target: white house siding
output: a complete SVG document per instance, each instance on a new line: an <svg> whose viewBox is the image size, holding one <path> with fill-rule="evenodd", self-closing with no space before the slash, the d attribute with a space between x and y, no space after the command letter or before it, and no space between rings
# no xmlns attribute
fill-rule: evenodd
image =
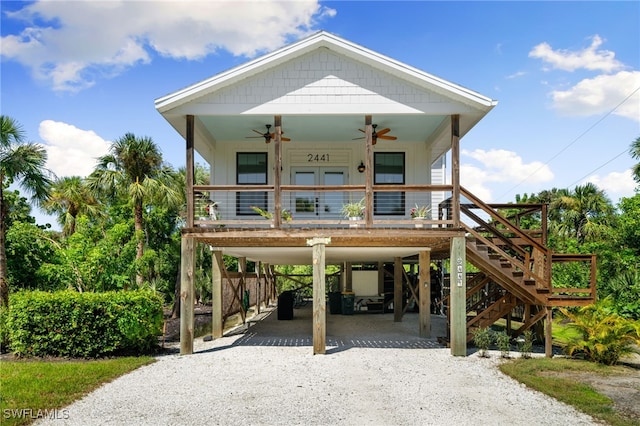
<svg viewBox="0 0 640 426"><path fill-rule="evenodd" d="M300 57L253 77L243 80L241 84L222 89L198 99L196 109L203 114L313 114L370 113L431 113L435 114L460 113L461 104L454 104L440 95L428 92L396 77L367 66L323 48Z"/></svg>

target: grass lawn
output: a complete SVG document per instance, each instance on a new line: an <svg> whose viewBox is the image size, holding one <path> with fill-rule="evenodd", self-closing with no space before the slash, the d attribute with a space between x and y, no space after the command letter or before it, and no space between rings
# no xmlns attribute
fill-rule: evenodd
<svg viewBox="0 0 640 426"><path fill-rule="evenodd" d="M580 376L585 374L607 376L624 374L624 367L614 366L607 366L585 361L560 358L536 358L534 359L518 359L502 364L500 368L502 372L532 388L570 405L583 412L614 426L624 426L637 425L637 419L632 419L625 417L613 410L613 401L609 398L596 392L590 385L580 381Z"/></svg>
<svg viewBox="0 0 640 426"><path fill-rule="evenodd" d="M154 357L142 356L95 360L59 361L26 360L22 361L1 361L0 366L0 423L4 426L29 424L37 417L64 418L68 415L62 408L79 399L99 386L139 367L154 362Z"/></svg>

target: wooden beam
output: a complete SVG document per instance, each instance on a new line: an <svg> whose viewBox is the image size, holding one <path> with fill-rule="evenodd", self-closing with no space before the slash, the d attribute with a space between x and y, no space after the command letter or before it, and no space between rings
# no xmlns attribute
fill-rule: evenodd
<svg viewBox="0 0 640 426"><path fill-rule="evenodd" d="M312 257L313 269L313 354L326 354L326 316L325 261L325 246L331 242L331 238L321 238L317 237L307 241L307 245L312 247L313 251Z"/></svg>
<svg viewBox="0 0 640 426"><path fill-rule="evenodd" d="M223 301L222 292L222 267L224 267L222 251L218 250L214 250L212 253L212 338L221 338L223 335L223 312L222 305Z"/></svg>
<svg viewBox="0 0 640 426"><path fill-rule="evenodd" d="M193 187L194 183L194 160L195 128L194 115L186 115L186 158L185 173L186 195L187 210L186 227L190 228L194 226L195 207L194 204L194 191Z"/></svg>
<svg viewBox="0 0 640 426"><path fill-rule="evenodd" d="M455 114L451 116L451 149L452 175L451 179L453 187L451 210L455 228L460 226L460 154L459 119L459 115Z"/></svg>
<svg viewBox="0 0 640 426"><path fill-rule="evenodd" d="M553 341L552 334L552 323L553 319L552 312L552 307L546 307L546 314L544 331L545 333L545 356L549 358L553 358L553 352L552 345Z"/></svg>
<svg viewBox="0 0 640 426"><path fill-rule="evenodd" d="M466 256L465 237L455 237L451 239L450 270L450 332L451 354L455 356L466 356L467 346L466 313Z"/></svg>
<svg viewBox="0 0 640 426"><path fill-rule="evenodd" d="M181 257L180 302L180 355L187 355L193 353L194 328L194 309L195 251L195 242L193 238L181 238Z"/></svg>
<svg viewBox="0 0 640 426"><path fill-rule="evenodd" d="M365 115L365 157L366 162L365 177L365 227L368 228L372 227L373 221L373 171L374 167L373 154L373 142L372 133L373 135L372 119L372 115Z"/></svg>
<svg viewBox="0 0 640 426"><path fill-rule="evenodd" d="M240 277L238 285L238 289L240 305L241 312L243 312L242 318L243 320L243 324L245 323L247 314L247 310L244 305L244 297L246 289L246 272L247 274L246 267L247 269L246 257L241 257L237 259L238 271L240 273Z"/></svg>
<svg viewBox="0 0 640 426"><path fill-rule="evenodd" d="M274 202L274 208L273 223L276 228L280 227L282 220L281 211L282 211L281 188L282 160L282 143L281 139L282 131L281 115L276 115L274 118L275 129L274 130Z"/></svg>
<svg viewBox="0 0 640 426"><path fill-rule="evenodd" d="M353 276L352 263L350 262L345 262L344 275L345 273L345 281L344 286L341 286L340 290L341 292L344 288L344 291L351 292L353 288Z"/></svg>
<svg viewBox="0 0 640 426"><path fill-rule="evenodd" d="M431 337L431 289L430 266L430 251L424 250L419 253L419 306L419 333L420 337L428 338Z"/></svg>
<svg viewBox="0 0 640 426"><path fill-rule="evenodd" d="M402 322L403 306L402 290L403 265L401 256L394 259L394 322Z"/></svg>

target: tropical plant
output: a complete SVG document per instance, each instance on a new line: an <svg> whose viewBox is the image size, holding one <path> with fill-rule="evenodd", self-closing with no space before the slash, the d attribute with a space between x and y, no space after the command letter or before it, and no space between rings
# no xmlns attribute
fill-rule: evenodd
<svg viewBox="0 0 640 426"><path fill-rule="evenodd" d="M493 333L490 328L486 327L481 327L472 331L473 339L475 345L479 350L479 357L488 357L488 350L493 341Z"/></svg>
<svg viewBox="0 0 640 426"><path fill-rule="evenodd" d="M425 206L418 206L416 203L415 207L411 208L410 212L411 218L426 218L428 215L431 209L429 207Z"/></svg>
<svg viewBox="0 0 640 426"><path fill-rule="evenodd" d="M578 244L582 244L588 239L594 239L605 234L609 227L614 212L614 208L604 192L591 182L581 186L576 186L574 190L558 196L550 204L550 216L556 218L559 233L566 236L576 238Z"/></svg>
<svg viewBox="0 0 640 426"><path fill-rule="evenodd" d="M523 334L522 338L518 338L518 349L521 354L521 358L527 359L531 358L531 354L533 346L533 330L526 330Z"/></svg>
<svg viewBox="0 0 640 426"><path fill-rule="evenodd" d="M263 217L268 220L271 220L273 217L273 213L265 210L257 206L250 206L251 209ZM281 210L281 216L282 220L287 221L287 222L293 219L293 217L290 211L286 209L282 209L284 210Z"/></svg>
<svg viewBox="0 0 640 426"><path fill-rule="evenodd" d="M355 218L362 217L365 211L364 198L359 201L347 203L343 205L341 209L341 213L344 217L351 218Z"/></svg>
<svg viewBox="0 0 640 426"><path fill-rule="evenodd" d="M571 322L567 325L580 333L580 338L570 339L565 348L566 353L570 356L579 355L584 356L585 359L607 365L616 364L622 356L632 352L632 345L640 345L640 321L634 321L624 318L613 311L611 298L606 298L594 304L580 308L577 312L571 312L565 308L560 310Z"/></svg>
<svg viewBox="0 0 640 426"><path fill-rule="evenodd" d="M124 194L132 204L134 221L135 237L137 242L136 255L136 261L140 260L144 253L144 240L143 215L145 204L159 203L166 207L179 205L181 201L180 195L171 183L173 179L172 170L163 163L161 152L155 143L148 137L136 137L133 133L128 133L113 142L110 148L110 153L100 158L94 171L87 179L89 188L96 194L105 195L111 198L115 198L120 194ZM136 284L140 287L143 283L143 276L138 269L136 273Z"/></svg>
<svg viewBox="0 0 640 426"><path fill-rule="evenodd" d="M51 181L51 173L45 167L47 156L46 151L42 145L24 142L24 132L18 122L8 116L0 115L0 257L0 306L8 306L9 300L9 289L7 279L7 267L5 246L7 206L4 200L4 193L6 186L17 180L22 189L31 195L34 202L39 203L46 199Z"/></svg>
<svg viewBox="0 0 640 426"><path fill-rule="evenodd" d="M58 222L62 227L64 236L72 235L75 231L77 216L83 214L93 218L101 215L102 211L98 202L81 177L75 176L58 178L53 184L49 196L43 204L45 211L50 214L57 214L58 218Z"/></svg>
<svg viewBox="0 0 640 426"><path fill-rule="evenodd" d="M630 153L632 157L637 160L640 160L640 136L630 145ZM632 167L632 171L634 178L634 180L640 184L640 161Z"/></svg>
<svg viewBox="0 0 640 426"><path fill-rule="evenodd" d="M510 337L505 330L495 334L495 338L496 344L501 353L501 358L510 358L510 345L511 347Z"/></svg>

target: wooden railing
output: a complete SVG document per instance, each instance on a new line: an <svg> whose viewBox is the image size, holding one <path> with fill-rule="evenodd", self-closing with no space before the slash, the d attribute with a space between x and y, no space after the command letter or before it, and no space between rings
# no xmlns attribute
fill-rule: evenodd
<svg viewBox="0 0 640 426"><path fill-rule="evenodd" d="M281 185L279 197L275 196L275 185L194 185L194 226L256 227L273 228L287 227L343 227L357 225L364 228L385 227L416 227L421 224L423 228L447 228L455 225L450 218L439 218L432 212L431 217L420 221L413 220L410 215L410 210L416 205L431 207L434 194L446 197L452 193L452 185L373 185L372 190L373 195L394 192L403 194L404 205L384 205L380 199L376 201L374 196L365 197L366 189L365 185ZM239 193L264 193L262 207L271 214L270 221L252 212L238 215L237 198ZM340 213L340 209L345 202L365 201L365 210L375 213L365 215L358 221L349 220ZM307 195L311 194L315 202L310 212L305 212L297 203L296 193ZM377 207L395 208L394 214L379 214L373 211ZM287 221L282 214L285 209L292 217ZM318 203L319 199L324 200L324 204ZM276 205L276 197L281 205Z"/></svg>

